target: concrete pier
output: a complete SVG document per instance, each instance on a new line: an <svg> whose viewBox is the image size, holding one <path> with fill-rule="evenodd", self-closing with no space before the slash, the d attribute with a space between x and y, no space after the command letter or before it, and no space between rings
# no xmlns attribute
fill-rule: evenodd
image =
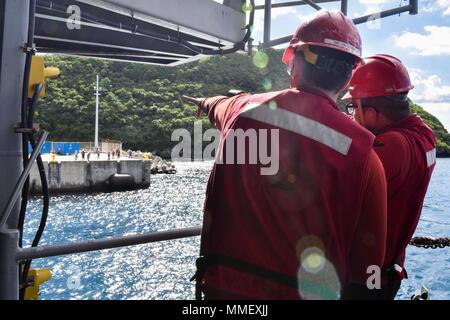
<svg viewBox="0 0 450 320"><path fill-rule="evenodd" d="M85 192L97 192L108 191L106 182L111 175L116 174L128 174L133 177L137 188L143 189L149 187L151 174L152 161L133 160L105 161L73 161L49 162L44 162L49 188L50 194ZM35 163L30 174L30 192L33 194L42 194L42 187L37 166Z"/></svg>

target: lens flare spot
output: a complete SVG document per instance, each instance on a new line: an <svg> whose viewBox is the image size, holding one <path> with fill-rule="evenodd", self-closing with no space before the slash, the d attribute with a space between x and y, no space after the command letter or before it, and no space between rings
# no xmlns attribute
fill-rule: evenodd
<svg viewBox="0 0 450 320"><path fill-rule="evenodd" d="M253 57L253 62L256 67L262 69L266 68L268 64L269 60L269 58L267 54L262 51L259 51L255 53Z"/></svg>
<svg viewBox="0 0 450 320"><path fill-rule="evenodd" d="M272 89L272 81L270 79L266 78L264 80L263 78L262 84L263 88L267 91L273 90Z"/></svg>
<svg viewBox="0 0 450 320"><path fill-rule="evenodd" d="M312 273L316 273L320 272L323 268L326 260L323 252L321 249L314 247L310 247L312 248L308 248L302 253L301 258L301 262L302 268L303 268L308 272Z"/></svg>
<svg viewBox="0 0 450 320"><path fill-rule="evenodd" d="M277 105L276 101L270 101L269 103L269 107L271 110L275 110L277 109Z"/></svg>
<svg viewBox="0 0 450 320"><path fill-rule="evenodd" d="M294 184L297 180L296 176L294 174L290 174L288 177L288 179L289 183Z"/></svg>
<svg viewBox="0 0 450 320"><path fill-rule="evenodd" d="M317 269L324 264L324 257L316 253L314 253L309 255L308 256L306 259L306 266L307 264L309 268L313 269Z"/></svg>
<svg viewBox="0 0 450 320"><path fill-rule="evenodd" d="M341 285L336 271L334 267L326 258L321 250L315 247L308 248L303 252L300 267L298 273L298 287L300 295L303 299L314 300L338 300L340 297L340 293Z"/></svg>
<svg viewBox="0 0 450 320"><path fill-rule="evenodd" d="M250 13L253 9L253 7L251 3L244 3L242 6L242 12L245 13Z"/></svg>

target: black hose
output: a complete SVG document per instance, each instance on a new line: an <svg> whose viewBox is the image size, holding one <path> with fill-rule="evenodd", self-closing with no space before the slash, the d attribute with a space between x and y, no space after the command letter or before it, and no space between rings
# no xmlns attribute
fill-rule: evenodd
<svg viewBox="0 0 450 320"><path fill-rule="evenodd" d="M31 247L35 247L38 245L43 233L44 232L48 216L49 206L49 193L48 186L45 173L45 169L44 164L40 155L39 155L37 159L37 163L41 180L42 185L43 199L44 202L43 206L43 210L39 226L33 241ZM25 292L27 285L28 274L31 266L32 260L25 260L23 267L22 272L20 279L21 288L20 286L20 299L23 300ZM34 149L36 147L36 143L33 139L31 143Z"/></svg>
<svg viewBox="0 0 450 320"><path fill-rule="evenodd" d="M32 243L31 247L36 247L39 243L45 228L48 216L49 206L50 201L49 196L48 182L47 181L44 164L40 154L37 159L37 163L42 187L43 197L43 210L39 226ZM33 127L34 115L37 103L41 92L44 86L40 84L36 86L34 94L29 104L28 117L26 124L28 129ZM32 260L27 260L21 264L22 268L21 267L22 272L20 278L20 287L19 298L23 301L27 285L27 281L29 269L30 269ZM36 142L32 133L27 136L34 151L36 147ZM22 237L23 235L23 226L25 218L25 213L21 221L22 227Z"/></svg>
<svg viewBox="0 0 450 320"><path fill-rule="evenodd" d="M28 112L27 122L26 123L28 128L32 129L33 128L34 116L35 111L40 94L42 91L44 87L44 85L43 84L39 84L35 86L35 91L31 100Z"/></svg>
<svg viewBox="0 0 450 320"><path fill-rule="evenodd" d="M23 231L26 213L28 199L30 178L28 177L26 181L22 190L22 197L20 210L18 223L19 237L19 247L22 247L23 243ZM25 128L29 129L33 129L33 124L35 109L40 94L44 85L40 84L35 86L35 92L32 99L28 99L29 105L29 109L26 110L27 115L27 119L25 123ZM28 144L32 138L27 134L22 134L22 146L23 158L24 168L28 163L29 155L28 148Z"/></svg>

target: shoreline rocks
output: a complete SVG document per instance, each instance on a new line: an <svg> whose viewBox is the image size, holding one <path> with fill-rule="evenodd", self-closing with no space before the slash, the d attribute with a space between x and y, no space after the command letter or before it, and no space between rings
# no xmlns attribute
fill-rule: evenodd
<svg viewBox="0 0 450 320"><path fill-rule="evenodd" d="M156 156L153 156L151 160L152 161L151 170L151 174L175 174L177 171L174 164L172 162L165 160L160 157Z"/></svg>

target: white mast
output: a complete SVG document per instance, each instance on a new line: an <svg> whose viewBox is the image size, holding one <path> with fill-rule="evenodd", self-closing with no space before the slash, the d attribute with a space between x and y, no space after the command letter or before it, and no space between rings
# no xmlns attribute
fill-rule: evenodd
<svg viewBox="0 0 450 320"><path fill-rule="evenodd" d="M97 78L96 85L96 94L95 92L96 98L96 106L95 125L95 148L98 148L99 146L99 140L98 142L99 137L98 133L99 129L99 94L100 96L99 89L99 75L97 75L96 80Z"/></svg>

